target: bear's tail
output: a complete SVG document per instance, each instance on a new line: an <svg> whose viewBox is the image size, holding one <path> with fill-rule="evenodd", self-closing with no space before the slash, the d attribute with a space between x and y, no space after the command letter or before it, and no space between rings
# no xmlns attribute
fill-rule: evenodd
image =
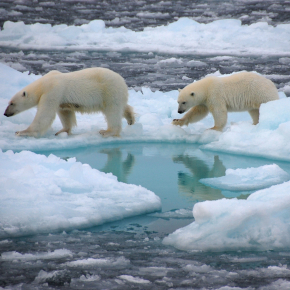
<svg viewBox="0 0 290 290"><path fill-rule="evenodd" d="M124 118L128 121L126 122L130 125L133 125L135 122L135 117L133 108L129 105L126 105L123 116L124 116Z"/></svg>

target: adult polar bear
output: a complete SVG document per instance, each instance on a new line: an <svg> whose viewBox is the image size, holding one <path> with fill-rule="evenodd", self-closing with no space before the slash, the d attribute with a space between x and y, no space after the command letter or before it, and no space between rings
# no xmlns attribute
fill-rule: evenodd
<svg viewBox="0 0 290 290"><path fill-rule="evenodd" d="M76 126L76 121L75 112L85 113L102 112L106 117L108 128L99 132L104 136L119 136L121 131L122 117L126 118L129 125L133 124L135 120L134 115L133 108L127 104L128 98L128 91L127 86L123 78L118 74L106 68L88 68L75 72L63 73L56 71L52 71L27 86L12 97L4 114L5 116L9 117L28 109L37 106L37 113L31 125L25 130L15 133L19 136L40 136L44 134L51 125L57 113L61 121L63 128L55 134L57 135L62 132L66 132L71 135L72 126Z"/></svg>
<svg viewBox="0 0 290 290"><path fill-rule="evenodd" d="M211 111L215 124L211 129L221 131L227 123L227 112L248 111L252 118L255 126L259 121L259 108L262 103L279 99L278 92L274 84L269 80L256 73L248 72L241 72L225 77L210 76L188 85L180 91L178 98L178 113L181 114L188 111L181 119L174 119L172 123L181 126L200 121Z"/></svg>

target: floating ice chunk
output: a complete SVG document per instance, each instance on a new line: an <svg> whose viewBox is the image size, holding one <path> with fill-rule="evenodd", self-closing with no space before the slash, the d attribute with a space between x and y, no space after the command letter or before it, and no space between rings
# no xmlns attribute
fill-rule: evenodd
<svg viewBox="0 0 290 290"><path fill-rule="evenodd" d="M182 219L193 218L193 215L191 210L187 209L177 209L179 210L174 210L166 212L159 213L153 213L149 215L152 216L160 218L169 219L167 218Z"/></svg>
<svg viewBox="0 0 290 290"><path fill-rule="evenodd" d="M290 282L288 280L284 279L278 279L277 281L273 282L268 286L264 287L265 290L271 290L282 289L289 290L290 288Z"/></svg>
<svg viewBox="0 0 290 290"><path fill-rule="evenodd" d="M186 65L190 67L198 67L207 66L207 64L205 62L192 60L190 61L186 64Z"/></svg>
<svg viewBox="0 0 290 290"><path fill-rule="evenodd" d="M152 283L148 280L146 280L142 278L138 277L134 277L130 275L122 275L118 277L129 282L139 284L149 284Z"/></svg>
<svg viewBox="0 0 290 290"><path fill-rule="evenodd" d="M171 58L162 60L157 63L158 65L165 66L179 66L184 62L180 59L178 59L173 57Z"/></svg>
<svg viewBox="0 0 290 290"><path fill-rule="evenodd" d="M273 164L271 165L267 165L260 167L256 168L238 169L235 170L231 169L226 169L226 175L221 177L213 178L204 178L199 180L199 182L212 187L221 189L225 190L238 191L248 191L261 189L287 181L290 179L290 175L279 167L277 164Z"/></svg>
<svg viewBox="0 0 290 290"><path fill-rule="evenodd" d="M48 157L27 151L14 154L11 150L4 153L0 150L0 181L1 185L0 206L0 238L18 236L41 232L48 232L81 228L98 225L106 222L155 211L161 208L160 198L150 191L140 186L130 185L118 182L116 177L111 174L102 173L86 164L82 164L73 158L65 161L53 155Z"/></svg>
<svg viewBox="0 0 290 290"><path fill-rule="evenodd" d="M41 270L35 278L33 282L33 284L41 284L49 281L50 283L55 284L59 284L60 282L63 283L65 282L68 283L71 281L71 277L69 277L67 271L65 270L59 270L48 272Z"/></svg>
<svg viewBox="0 0 290 290"><path fill-rule="evenodd" d="M57 250L52 251L54 252L49 252L33 254L22 254L15 251L11 252L5 252L1 254L0 260L3 261L19 260L22 261L30 261L37 260L60 259L69 257L69 258L73 257L73 255L71 251L66 249L59 249Z"/></svg>
<svg viewBox="0 0 290 290"><path fill-rule="evenodd" d="M144 275L156 276L165 277L169 271L174 271L174 269L173 268L161 267L143 267L139 269L139 270L142 275L146 274Z"/></svg>
<svg viewBox="0 0 290 290"><path fill-rule="evenodd" d="M281 64L288 65L290 64L290 58L289 57L285 57L283 58L279 58L279 61Z"/></svg>
<svg viewBox="0 0 290 290"><path fill-rule="evenodd" d="M91 258L73 261L63 264L64 267L76 267L80 268L85 267L85 268L90 267L113 267L117 268L124 267L128 266L130 263L131 262L127 259L123 257L120 257L116 259L112 258L101 258L97 259L95 258Z"/></svg>
<svg viewBox="0 0 290 290"><path fill-rule="evenodd" d="M267 257L245 257L241 258L230 258L231 262L238 263L249 263L263 261L267 260Z"/></svg>
<svg viewBox="0 0 290 290"><path fill-rule="evenodd" d="M156 19L161 18L168 18L170 17L169 13L164 13L158 12L154 13L150 12L141 12L137 13L138 18L139 17L146 18L152 18Z"/></svg>
<svg viewBox="0 0 290 290"><path fill-rule="evenodd" d="M89 275L91 274L87 274L85 275L81 275L80 279L79 277L80 281L85 282L89 282L98 281L102 278L98 275L93 275L95 274Z"/></svg>
<svg viewBox="0 0 290 290"><path fill-rule="evenodd" d="M174 232L164 239L164 244L173 246L179 249L188 250L214 250L216 251L244 249L253 250L265 250L286 248L290 248L290 181L258 191L250 195L247 200L225 199L201 202L194 205L193 214L195 221L189 225Z"/></svg>

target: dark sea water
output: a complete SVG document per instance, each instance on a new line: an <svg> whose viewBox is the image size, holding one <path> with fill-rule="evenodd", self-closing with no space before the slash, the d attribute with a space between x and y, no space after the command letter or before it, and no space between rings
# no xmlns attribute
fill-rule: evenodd
<svg viewBox="0 0 290 290"><path fill-rule="evenodd" d="M222 192L199 183L200 178L223 176L226 170L225 159L238 166L242 163L250 167L271 164L271 161L210 153L205 154L206 159L200 159L193 155L184 154L186 144L127 144L120 146L110 146L67 151L39 152L48 155L52 153L63 158L72 157L99 170L115 174L119 181L141 185L155 192L162 200L162 212L123 220L88 229L0 240L0 253L15 252L23 254L21 259L0 259L0 289L172 289L220 289L224 290L251 289L290 289L290 251L232 252L184 252L162 244L163 238L177 229L194 221L191 211L194 204L199 201L219 199L225 197L246 198L250 192L226 196ZM108 27L125 27L138 32L148 26L153 27L170 23L182 17L189 17L201 23L208 23L215 20L228 18L239 19L246 25L260 21L265 21L274 26L281 23L290 23L290 1L195 1L110 1L78 1L70 0L56 1L20 0L16 1L0 0L0 28L7 21L23 21L27 24L40 23L80 25L95 19L103 19ZM130 87L139 90L143 85L155 90L169 91L185 85L190 81L182 78L185 74L193 79L198 79L218 69L223 74L241 70L253 70L269 76L280 89L290 82L289 65L279 62L280 56L177 55L157 53L92 51L81 52L22 50L3 48L0 42L0 61L22 71L29 71L35 74L43 74L53 69L65 72L93 66L106 66L122 75ZM180 64L159 66L158 61L174 57L181 60ZM202 61L206 65L198 67L190 67L183 65L192 59ZM290 173L289 163L279 163L280 167ZM56 256L42 255L53 252ZM92 259L98 263L87 263Z"/></svg>

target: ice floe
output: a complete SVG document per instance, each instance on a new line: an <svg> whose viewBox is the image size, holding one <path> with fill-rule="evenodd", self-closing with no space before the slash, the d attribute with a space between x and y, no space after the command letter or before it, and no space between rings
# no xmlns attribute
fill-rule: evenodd
<svg viewBox="0 0 290 290"><path fill-rule="evenodd" d="M242 25L241 20L231 19L226 19L218 20L205 24L200 23L188 18L180 18L176 22L157 27L147 27L142 31L137 32L124 27L114 28L110 27L106 28L104 20L93 20L87 24L83 24L79 26L57 25L35 23L26 25L22 22L14 22L8 21L4 23L2 32L0 30L0 40L2 46L26 49L67 49L80 50L85 49L100 50L161 52L170 53L189 53L208 54L212 53L219 54L243 54L247 55L258 54L289 55L288 48L290 44L290 33L289 24L279 24L275 27L270 25L266 22L259 22L249 25ZM164 14L147 14L148 17L164 17Z"/></svg>
<svg viewBox="0 0 290 290"><path fill-rule="evenodd" d="M282 183L290 179L290 175L279 167L278 165L274 164L270 165L266 165L261 167L256 168L236 169L226 169L225 176L213 178L203 178L198 181L202 183L209 186L225 190L236 191L247 191L256 190L268 187L274 185Z"/></svg>
<svg viewBox="0 0 290 290"><path fill-rule="evenodd" d="M290 181L252 193L246 200L230 199L222 199L214 201L206 201L195 204L193 208L193 215L196 221L185 227L177 230L162 241L167 245L171 245L179 249L186 250L211 250L215 251L232 250L270 250L290 247Z"/></svg>
<svg viewBox="0 0 290 290"><path fill-rule="evenodd" d="M118 182L116 177L111 174L106 174L92 168L87 164L83 164L72 158L65 161L51 154L47 157L28 151L17 153L10 151L4 153L0 150L0 181L1 185L0 206L0 238L33 234L41 232L45 233L55 231L89 227L132 216L160 210L161 206L160 198L150 191L142 187ZM26 259L24 257L14 254L15 259Z"/></svg>

